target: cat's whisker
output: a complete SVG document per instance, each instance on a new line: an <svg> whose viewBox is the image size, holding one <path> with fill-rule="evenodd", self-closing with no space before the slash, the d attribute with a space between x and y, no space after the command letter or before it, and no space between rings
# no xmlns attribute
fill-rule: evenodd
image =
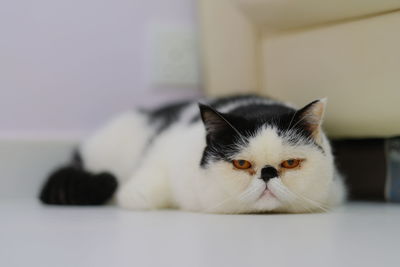
<svg viewBox="0 0 400 267"><path fill-rule="evenodd" d="M211 207L209 207L203 210L203 212L212 212L216 209L227 203L229 201L233 199L236 195L237 194L239 194L238 198L239 197L247 191L245 191L241 193L239 192L242 190L238 191L234 194L232 194L228 197L223 200L215 205ZM236 185L237 185L242 182L238 181L237 180ZM220 187L223 185L219 185Z"/></svg>
<svg viewBox="0 0 400 267"><path fill-rule="evenodd" d="M292 210L298 210L298 206L301 206L302 209L308 212L313 212L312 208L310 208L307 204L303 202L303 200L298 198L298 197L290 193L290 195L294 198L286 202L294 209Z"/></svg>
<svg viewBox="0 0 400 267"><path fill-rule="evenodd" d="M284 194L285 196L281 199L280 200L286 204L287 204L291 207L295 209L296 208L295 204L297 204L299 205L304 209L310 212L311 212L311 210L301 202L298 202L296 196L293 200L293 198L292 194L288 194L288 192L287 192L280 187L278 187L274 189L276 190L274 191L279 191L280 194ZM286 196L290 196L290 199L285 198ZM282 197L281 195L280 197Z"/></svg>
<svg viewBox="0 0 400 267"><path fill-rule="evenodd" d="M237 195L240 191L236 192L236 194L232 194L232 195L226 198L222 201L211 207L204 210L202 211L207 212L212 212L216 209L220 207L233 199L236 198L238 203L241 207L238 209L244 211L246 210L246 207L244 206L248 206L251 202L247 201L249 200L248 197L252 195L260 189L257 187L255 187L248 190L246 190Z"/></svg>
<svg viewBox="0 0 400 267"><path fill-rule="evenodd" d="M238 199L241 200L246 200L246 198L254 193L258 190L260 189L256 188L252 188L251 190L247 190L243 192L243 193L238 196Z"/></svg>
<svg viewBox="0 0 400 267"><path fill-rule="evenodd" d="M313 200L301 195L299 195L299 197L309 203L315 207L320 209L321 210L325 212L327 212L331 209L325 205L324 204L317 201Z"/></svg>
<svg viewBox="0 0 400 267"><path fill-rule="evenodd" d="M280 190L280 191L285 193L290 196L291 196L292 199L288 200L287 203L292 205L293 207L296 200L296 204L300 205L301 206L309 212L314 212L311 208L303 204L307 204L320 209L324 211L328 211L326 207L321 206L321 203L316 202L290 190L280 181L276 180L274 184L276 184L274 188Z"/></svg>
<svg viewBox="0 0 400 267"><path fill-rule="evenodd" d="M305 120L306 117L303 117L295 123L292 127L288 129L288 131L292 129L296 126L301 122L304 120Z"/></svg>
<svg viewBox="0 0 400 267"><path fill-rule="evenodd" d="M316 209L326 212L330 211L329 210L329 208L324 206L323 204L308 198L304 196L297 193L291 192L294 194L301 200L306 203L310 205L314 208L318 208Z"/></svg>
<svg viewBox="0 0 400 267"><path fill-rule="evenodd" d="M309 203L307 203L299 196L290 191L289 191L291 195L293 195L296 199L296 201L292 201L291 203L294 208L296 207L296 204L301 206L302 208L308 212L313 212L312 206L311 208L309 205Z"/></svg>
<svg viewBox="0 0 400 267"><path fill-rule="evenodd" d="M274 191L280 200L281 201L286 203L287 204L293 205L293 204L298 198L297 196L293 195L291 191L286 190L285 186L279 182L275 182L277 183L274 183ZM271 182L273 182L272 180ZM279 192L276 192L277 191Z"/></svg>
<svg viewBox="0 0 400 267"><path fill-rule="evenodd" d="M239 191L235 194L233 194L226 198L222 201L211 207L209 207L203 210L203 212L212 212L216 209L220 207L225 204L229 201L233 199L237 193L241 192ZM246 192L242 192L239 196L239 198L242 194Z"/></svg>
<svg viewBox="0 0 400 267"><path fill-rule="evenodd" d="M329 208L325 205L324 204L306 197L305 196L298 193L292 191L282 184L282 185L280 188L286 191L294 196L299 199L309 204L310 205L319 209L326 212L329 211Z"/></svg>
<svg viewBox="0 0 400 267"><path fill-rule="evenodd" d="M293 115L291 119L288 127L287 130L290 130L291 125L298 111L296 110Z"/></svg>

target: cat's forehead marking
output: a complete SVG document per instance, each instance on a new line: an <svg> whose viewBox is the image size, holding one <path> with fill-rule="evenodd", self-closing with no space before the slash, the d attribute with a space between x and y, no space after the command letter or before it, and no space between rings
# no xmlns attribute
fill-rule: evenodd
<svg viewBox="0 0 400 267"><path fill-rule="evenodd" d="M248 143L247 145L240 154L242 156L248 158L257 163L261 164L267 160L272 161L279 160L280 156L283 146L283 140L278 134L277 130L273 127L262 127L252 136L248 138Z"/></svg>
<svg viewBox="0 0 400 267"><path fill-rule="evenodd" d="M319 155L320 151L313 146L301 144L295 144L288 142L286 138L281 134L277 128L270 126L265 126L261 128L254 134L247 139L248 141L242 148L242 150L235 156L254 162L258 167L262 167L266 165L278 165L284 160L292 158L306 158L311 155Z"/></svg>

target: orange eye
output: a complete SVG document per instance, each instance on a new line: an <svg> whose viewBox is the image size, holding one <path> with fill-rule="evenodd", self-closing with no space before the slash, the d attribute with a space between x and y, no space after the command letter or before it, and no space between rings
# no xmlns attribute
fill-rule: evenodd
<svg viewBox="0 0 400 267"><path fill-rule="evenodd" d="M248 169L252 167L252 165L249 161L243 160L233 160L232 162L235 168L240 169Z"/></svg>
<svg viewBox="0 0 400 267"><path fill-rule="evenodd" d="M281 167L289 169L295 168L299 166L301 162L301 160L299 159L291 159L284 161L281 163Z"/></svg>

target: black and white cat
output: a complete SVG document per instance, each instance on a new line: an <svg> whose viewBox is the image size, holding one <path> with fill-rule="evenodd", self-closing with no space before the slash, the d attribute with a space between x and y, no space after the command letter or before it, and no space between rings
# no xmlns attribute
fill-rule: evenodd
<svg viewBox="0 0 400 267"><path fill-rule="evenodd" d="M222 213L281 212L309 212L326 210L344 201L346 191L341 178L335 168L329 142L321 128L326 100L315 101L298 110L287 104L253 95L243 95L195 102L181 102L150 111L131 111L116 118L86 141L81 144L72 164L53 173L43 187L40 198L45 204L82 205L101 204L113 199L122 207L135 210L144 210L168 208L178 208L192 211Z"/></svg>

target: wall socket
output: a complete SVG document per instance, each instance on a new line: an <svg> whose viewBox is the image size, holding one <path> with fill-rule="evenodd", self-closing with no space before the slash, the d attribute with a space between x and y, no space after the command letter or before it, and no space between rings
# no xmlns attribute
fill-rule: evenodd
<svg viewBox="0 0 400 267"><path fill-rule="evenodd" d="M198 88L200 81L199 53L197 33L192 29L188 29L177 27L170 27L160 26L158 27L154 27L151 31L151 53L152 57L151 70L151 75L150 79L153 86L160 89L179 88Z"/></svg>

